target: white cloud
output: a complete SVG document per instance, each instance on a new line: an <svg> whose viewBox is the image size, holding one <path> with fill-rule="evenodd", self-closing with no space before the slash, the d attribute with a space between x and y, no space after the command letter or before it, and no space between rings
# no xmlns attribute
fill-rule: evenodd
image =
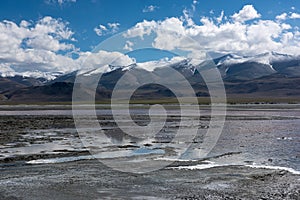
<svg viewBox="0 0 300 200"><path fill-rule="evenodd" d="M101 24L98 26L94 28L95 33L99 36L107 35L108 34L112 34L116 33L119 29L120 24L115 22L116 23L108 23L106 26Z"/></svg>
<svg viewBox="0 0 300 200"><path fill-rule="evenodd" d="M216 18L217 22L220 23L222 22L224 16L224 12L223 9L219 17Z"/></svg>
<svg viewBox="0 0 300 200"><path fill-rule="evenodd" d="M159 8L158 6L152 5L148 5L150 6L147 6L141 11L145 13L149 12L153 12Z"/></svg>
<svg viewBox="0 0 300 200"><path fill-rule="evenodd" d="M135 60L127 55L125 55L119 52L109 52L101 50L102 51L100 51L96 53L86 52L80 54L80 57L78 61L79 63L83 64L81 70L82 73L88 71L92 69L99 68L100 72L106 72L100 70L104 69L102 70L108 70L108 68L103 67L106 65L121 66L121 67L130 65L131 64L135 63Z"/></svg>
<svg viewBox="0 0 300 200"><path fill-rule="evenodd" d="M193 0L193 2L191 6L193 11L193 13L196 9L196 4L198 4L198 1L197 0Z"/></svg>
<svg viewBox="0 0 300 200"><path fill-rule="evenodd" d="M158 23L153 20L151 21L143 20L145 21L137 23L133 28L132 28L127 31L126 32L124 35L126 37L136 37L138 36L143 39L143 36L146 35L150 35L152 31L156 28L157 24Z"/></svg>
<svg viewBox="0 0 300 200"><path fill-rule="evenodd" d="M25 28L31 25L31 23L27 21L23 20L20 22L20 27L24 27Z"/></svg>
<svg viewBox="0 0 300 200"><path fill-rule="evenodd" d="M164 58L160 60L150 61L141 63L137 63L137 67L151 72L158 68L164 67L171 64L177 63L185 59L185 58L178 56L177 56L170 59L168 58Z"/></svg>
<svg viewBox="0 0 300 200"><path fill-rule="evenodd" d="M68 44L60 42L57 40L52 37L54 36L48 35L44 35L40 36L37 36L33 38L29 39L28 39L27 43L28 47L30 47L36 49L40 49L52 51L56 51L63 50L61 51L67 50L74 49L74 47L72 44Z"/></svg>
<svg viewBox="0 0 300 200"><path fill-rule="evenodd" d="M55 19L51 17L43 17L35 23L26 21L25 20L21 21L19 25L11 21L4 21L0 22L0 71L2 75L15 73L18 74L26 74L28 72L33 71L44 73L57 71L66 72L78 67L74 60L67 55L77 50L72 43L74 39L73 37L73 33L67 26L68 24L59 19ZM58 51L62 51L66 54L59 54Z"/></svg>
<svg viewBox="0 0 300 200"><path fill-rule="evenodd" d="M116 33L119 29L120 24L118 23L108 23L108 27L110 28L112 33Z"/></svg>
<svg viewBox="0 0 300 200"><path fill-rule="evenodd" d="M282 20L282 21L286 20L288 16L287 13L283 13L280 15L276 16L277 21L278 20Z"/></svg>
<svg viewBox="0 0 300 200"><path fill-rule="evenodd" d="M25 46L28 48L47 50L55 52L61 50L71 50L75 47L71 44L67 44L61 41L63 40L67 40L71 41L75 38L72 38L73 32L67 27L67 23L62 22L60 19L55 19L51 17L45 17L41 19L34 25L24 20L18 25L13 22L4 20L5 21L0 22L0 47L0 52L12 50L21 49L21 45Z"/></svg>
<svg viewBox="0 0 300 200"><path fill-rule="evenodd" d="M133 28L128 30L124 35L127 38L139 37L142 38L152 33L156 34L152 47L168 50L180 49L190 51L190 55L194 57L197 56L201 57L199 48L203 48L200 50L223 52L235 53L247 55L251 55L268 52L269 51L276 51L284 53L297 54L300 52L300 35L297 40L294 33L295 31L292 26L279 20L260 20L247 23L240 23L247 20L259 17L261 16L256 12L245 12L254 7L249 5L238 12L240 16L235 15L235 21L226 20L226 16L222 16L223 20L219 16L219 20L214 20L215 18L202 17L201 22L203 24L196 24L190 17L184 13L182 18L173 17L160 21L147 21L145 20L136 24ZM198 47L194 44L198 42ZM290 41L294 39L294 43Z"/></svg>
<svg viewBox="0 0 300 200"><path fill-rule="evenodd" d="M242 23L246 21L258 18L262 17L261 16L255 9L253 6L254 5L245 5L239 12L234 14L233 16L232 14L232 19L237 22L241 22Z"/></svg>
<svg viewBox="0 0 300 200"><path fill-rule="evenodd" d="M290 16L291 19L299 19L300 18L300 14L296 13L292 13Z"/></svg>
<svg viewBox="0 0 300 200"><path fill-rule="evenodd" d="M94 67L107 64L122 65L127 65L133 63L134 60L123 54L116 52L110 52L102 51L97 53L85 52L80 52L74 45L75 40L73 37L73 33L68 27L68 23L61 20L46 16L35 22L21 21L19 25L11 21L0 21L0 76L7 76L19 75L28 76L42 76L50 79L54 77L52 73L56 72L67 73L83 68L82 64L87 60L87 66ZM119 23L108 23L107 26L99 26L98 29L102 31L108 31L111 33L118 31ZM72 58L72 54L76 54L78 58L76 59Z"/></svg>
<svg viewBox="0 0 300 200"><path fill-rule="evenodd" d="M104 34L107 30L106 26L105 26L101 24L99 26L94 28L94 30L98 36L100 36L104 35Z"/></svg>
<svg viewBox="0 0 300 200"><path fill-rule="evenodd" d="M276 16L276 19L279 20L283 21L287 19L300 19L300 14L296 13L291 13L288 15L287 13L283 13L280 15Z"/></svg>
<svg viewBox="0 0 300 200"><path fill-rule="evenodd" d="M183 16L184 18L181 17L181 20L185 20L188 26L190 26L194 25L194 23L192 19L191 18L192 14L186 9L184 9L183 12Z"/></svg>
<svg viewBox="0 0 300 200"><path fill-rule="evenodd" d="M295 18L300 17L298 13L283 14L279 15L273 20L265 20L261 19L244 23L242 22L260 17L260 16L251 5L247 5L240 11L231 16L233 20L227 19L223 11L219 17L212 16L210 17L202 17L200 23L192 19L188 11L184 10L182 17L172 17L159 21L149 21L145 20L136 24L135 26L127 31L123 35L127 40L123 49L131 51L136 44L130 38L138 37L143 40L152 33L155 34L152 43L152 47L167 50L180 49L190 51L189 56L197 59L201 59L203 55L201 50L210 51L235 53L249 55L264 53L270 51L292 54L299 54L300 50L300 33L298 29L287 23L283 23L284 19ZM11 75L18 74L22 75L43 76L49 78L53 77L51 72L61 72L65 73L80 69L82 68L82 63L86 62L85 67L92 68L109 64L124 66L132 64L135 60L121 53L101 51L97 53L85 52L80 52L74 45L73 31L69 29L68 24L60 19L55 19L51 17L44 17L35 22L22 20L19 25L14 22L5 20L0 22L0 75ZM105 25L100 25L94 29L98 35L102 35L117 32L120 25L119 23L109 23ZM76 53L79 58L75 59L69 55Z"/></svg>
<svg viewBox="0 0 300 200"><path fill-rule="evenodd" d="M125 45L123 49L126 50L131 51L134 49L132 48L134 45L134 43L130 41L126 41Z"/></svg>
<svg viewBox="0 0 300 200"><path fill-rule="evenodd" d="M294 34L290 32L286 32L288 33L284 33L281 39L281 42L286 45L289 45L292 40L293 42L294 36Z"/></svg>
<svg viewBox="0 0 300 200"><path fill-rule="evenodd" d="M61 6L66 3L70 3L68 2L73 3L75 3L77 1L75 0L45 0L45 3L49 4L54 3L52 4L57 3Z"/></svg>

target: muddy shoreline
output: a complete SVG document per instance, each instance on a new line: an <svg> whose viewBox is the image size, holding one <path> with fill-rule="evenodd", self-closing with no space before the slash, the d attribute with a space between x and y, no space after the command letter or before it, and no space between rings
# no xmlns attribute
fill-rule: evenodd
<svg viewBox="0 0 300 200"><path fill-rule="evenodd" d="M294 175L286 171L280 170L254 169L241 166L234 166L218 167L202 170L182 170L169 168L145 174L132 174L115 171L107 167L96 160L85 160L81 161L54 164L36 165L20 165L1 167L0 192L1 199L93 199L279 199L299 199L300 191L299 175Z"/></svg>

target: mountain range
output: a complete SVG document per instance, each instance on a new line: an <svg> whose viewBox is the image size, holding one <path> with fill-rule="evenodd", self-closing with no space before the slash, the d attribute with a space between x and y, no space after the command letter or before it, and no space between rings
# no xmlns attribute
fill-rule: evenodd
<svg viewBox="0 0 300 200"><path fill-rule="evenodd" d="M260 98L273 99L283 98L300 99L300 57L271 52L254 56L240 56L233 54L228 54L212 59L219 70L223 79L227 96L234 99L251 98L256 99ZM0 98L2 102L63 102L72 100L72 91L76 75L90 77L98 77L99 69L95 69L82 72L75 71L67 74L62 74L56 73L56 77L52 80L48 80L42 77L38 78L22 76L18 75L10 77L0 77ZM171 79L172 75L168 71L164 72L166 66L170 67L181 73L194 89L197 97L208 97L209 95L207 88L202 76L197 70L194 60L190 59L174 59L170 60L151 61L144 63L137 63L127 66L115 66L107 65L100 69L104 74L99 82L96 94L96 100L108 100L117 81L128 71L134 69L145 76L151 75L152 79L162 78L166 81L174 82L179 88L183 80L175 80ZM163 86L155 84L149 84L141 87L134 93L133 98L140 99L157 99L174 97L174 94L167 88ZM128 76L127 84L142 82L143 77ZM85 91L89 94L93 91Z"/></svg>

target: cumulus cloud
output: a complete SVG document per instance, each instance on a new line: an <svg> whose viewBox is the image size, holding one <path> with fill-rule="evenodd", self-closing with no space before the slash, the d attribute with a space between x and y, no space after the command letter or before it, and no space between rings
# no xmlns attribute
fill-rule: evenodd
<svg viewBox="0 0 300 200"><path fill-rule="evenodd" d="M203 55L203 50L227 53L235 53L245 55L251 55L273 51L290 54L298 54L300 51L300 33L298 29L287 23L286 19L293 19L300 18L299 14L295 13L284 13L279 15L273 20L267 20L259 19L245 23L247 20L261 18L260 14L250 5L246 5L239 11L227 18L223 11L220 16L203 17L198 21L194 21L187 10L183 10L183 16L179 17L172 17L157 21L151 21L143 20L127 31L123 35L126 41L123 49L131 51L136 44L134 42L138 39L145 40L145 37L154 34L154 39L151 44L155 48L167 50L181 49L189 52L188 56L197 59L201 59ZM18 25L14 22L5 20L0 22L0 75L5 76L17 74L37 76L43 76L48 78L52 78L52 72L59 72L65 73L74 71L83 68L82 64L85 63L84 67L93 68L111 64L119 66L126 66L135 62L135 60L119 52L113 52L101 51L97 53L85 52L80 52L75 46L74 33L63 20L45 16L36 22L23 20ZM96 33L100 36L118 31L120 23L109 23L105 25L101 24L94 29ZM76 54L76 60L72 55Z"/></svg>
<svg viewBox="0 0 300 200"><path fill-rule="evenodd" d="M105 26L101 24L99 26L94 28L94 30L98 36L100 36L105 35L103 34L107 32L107 30L106 26Z"/></svg>
<svg viewBox="0 0 300 200"><path fill-rule="evenodd" d="M262 16L257 12L253 6L254 5L245 5L239 12L234 14L233 16L232 14L232 19L235 21L243 23L243 22L254 19L259 18Z"/></svg>
<svg viewBox="0 0 300 200"><path fill-rule="evenodd" d="M57 0L60 5L62 5L62 4L67 2L71 2L75 3L77 1L75 0Z"/></svg>
<svg viewBox="0 0 300 200"><path fill-rule="evenodd" d="M279 20L283 21L289 19L300 19L300 14L296 13L289 13L289 16L287 13L283 13L280 15L276 16L276 19Z"/></svg>
<svg viewBox="0 0 300 200"><path fill-rule="evenodd" d="M130 41L126 41L125 45L123 49L125 50L132 51L133 49L134 43Z"/></svg>
<svg viewBox="0 0 300 200"><path fill-rule="evenodd" d="M118 23L108 23L108 27L111 29L112 33L114 33L118 31L120 24Z"/></svg>
<svg viewBox="0 0 300 200"><path fill-rule="evenodd" d="M119 29L120 24L115 22L116 23L108 23L107 25L103 25L101 24L98 26L94 28L95 33L99 36L107 35L108 34L112 34L116 33Z"/></svg>
<svg viewBox="0 0 300 200"><path fill-rule="evenodd" d="M5 20L0 23L0 75L5 76L21 75L26 76L42 76L49 79L54 78L53 72L58 72L65 73L74 71L80 69L87 56L91 55L93 53L87 52L79 52L72 43L74 43L73 32L68 27L68 23L61 20L46 16L35 22L29 22L24 20L17 24L14 22ZM119 53L113 52L106 52L102 51L94 55L88 60L94 60L94 64L107 64L112 61L118 65L132 63L132 59ZM119 25L112 23L107 26L113 30ZM77 54L77 59L72 58L71 54ZM101 60L101 63L97 63L96 59Z"/></svg>
<svg viewBox="0 0 300 200"><path fill-rule="evenodd" d="M192 15L191 12L190 12L186 9L184 9L183 12L183 17L182 15L181 20L183 20L188 24L186 25L190 26L194 25L194 22L191 18Z"/></svg>
<svg viewBox="0 0 300 200"><path fill-rule="evenodd" d="M9 61L16 61L25 59L26 55L30 57L33 51L45 52L43 54L51 53L55 53L60 50L65 51L71 51L75 50L74 44L69 43L75 39L72 37L73 33L66 25L68 24L59 19L55 19L48 16L41 19L34 24L23 20L19 25L11 21L3 20L5 21L0 22L0 58L2 62ZM67 43L63 41L70 41ZM40 52L37 56L41 54Z"/></svg>
<svg viewBox="0 0 300 200"><path fill-rule="evenodd" d="M277 21L278 20L282 20L282 21L287 19L288 16L287 13L283 13L280 15L276 16Z"/></svg>
<svg viewBox="0 0 300 200"><path fill-rule="evenodd" d="M224 16L224 12L223 9L219 17L216 18L217 22L220 23L222 22Z"/></svg>
<svg viewBox="0 0 300 200"><path fill-rule="evenodd" d="M127 66L131 64L135 63L135 60L127 55L125 55L119 52L111 52L100 50L100 51L95 53L89 52L85 52L81 53L78 62L81 62L83 68L80 70L83 72L90 70L90 69L101 68L106 65L121 66Z"/></svg>
<svg viewBox="0 0 300 200"><path fill-rule="evenodd" d="M45 0L45 3L49 4L53 3L54 5L56 3L60 5L61 6L66 3L70 3L68 2L73 3L75 3L77 1L75 0Z"/></svg>
<svg viewBox="0 0 300 200"><path fill-rule="evenodd" d="M127 37L135 37L139 36L142 40L144 35L150 35L152 31L156 28L157 24L157 22L153 20L151 21L144 20L143 22L140 22L135 25L135 26L124 33L124 36Z"/></svg>
<svg viewBox="0 0 300 200"><path fill-rule="evenodd" d="M299 19L300 18L300 14L296 13L292 13L290 17L292 19Z"/></svg>
<svg viewBox="0 0 300 200"><path fill-rule="evenodd" d="M141 11L145 13L149 12L153 12L159 8L158 6L152 5L148 5L150 6L147 6Z"/></svg>
<svg viewBox="0 0 300 200"><path fill-rule="evenodd" d="M194 20L187 15L180 17L173 17L160 21L144 21L138 23L124 34L125 38L139 37L143 39L146 35L155 34L155 38L153 43L153 47L167 50L182 49L190 52L193 57L200 55L199 46L202 50L211 51L224 52L251 55L273 51L285 53L295 54L300 51L300 38L294 33L295 31L292 26L277 19L271 20L260 20L249 23L241 23L248 20L260 17L256 10L251 5L247 5L240 11L233 15L234 20L226 20L226 16L222 16L222 12L218 20L206 17L201 18L201 24L197 24ZM198 42L198 46L194 44Z"/></svg>

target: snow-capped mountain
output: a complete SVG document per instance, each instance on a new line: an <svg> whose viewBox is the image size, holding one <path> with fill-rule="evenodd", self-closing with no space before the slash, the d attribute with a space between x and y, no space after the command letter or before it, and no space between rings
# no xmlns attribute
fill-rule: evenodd
<svg viewBox="0 0 300 200"><path fill-rule="evenodd" d="M268 65L272 65L272 63L280 61L285 61L295 59L299 59L299 56L294 56L286 54L282 54L274 52L268 52L266 53L260 54L252 56L242 56L234 54L227 54L219 58L215 59L218 62L215 64L220 65L229 65L242 63L249 62L255 62Z"/></svg>
<svg viewBox="0 0 300 200"><path fill-rule="evenodd" d="M177 65L182 61L186 62L188 60L190 61L191 59L186 59L182 57L175 57L171 59L165 58L164 58L160 60L155 60L146 62L138 63L134 63L127 66L121 66L105 65L99 68L91 69L84 69L79 71L77 75L89 76L99 74L104 74L112 72L117 70L128 71L135 68L136 69L141 69L150 72L152 72L157 69L160 68L168 67L174 64Z"/></svg>
<svg viewBox="0 0 300 200"><path fill-rule="evenodd" d="M266 53L253 56L241 56L232 54L228 54L216 59L215 60L216 64L218 67L224 79L237 79L250 80L254 78L257 78L277 73L280 73L289 76L296 76L300 75L300 69L296 66L300 66L300 56L295 56L273 52ZM298 72L295 73L295 69L291 74L291 68L295 68L296 67Z"/></svg>
<svg viewBox="0 0 300 200"><path fill-rule="evenodd" d="M285 54L281 54L274 52L269 52L267 53L261 54L253 56L242 56L234 54L227 54L218 58L213 59L221 74L224 79L236 79L249 80L260 77L277 73L281 73L290 76L300 75L300 69L295 74L295 67L300 66L300 57ZM113 71L120 70L125 71L133 69L139 69L144 70L150 72L166 67L171 67L179 71L185 75L192 75L196 73L196 69L197 63L194 59L179 57L175 57L171 59L164 59L156 61L152 61L141 63L136 63L126 66L116 66L106 65L100 68L95 69L81 72L79 73L85 76L95 75L101 73L112 73Z"/></svg>
<svg viewBox="0 0 300 200"><path fill-rule="evenodd" d="M96 99L109 98L110 94L118 80L128 71L135 69L142 75L141 77L129 76L127 82L128 84L135 83L141 83L146 76L148 79L150 74L153 79L163 79L167 81L172 81L179 87L182 80L173 81L171 72L165 68L170 67L176 70L182 74L184 79L188 80L195 89L197 95L203 96L207 96L208 92L200 72L198 73L197 68L199 61L180 57L176 57L172 59L165 59L140 63L136 63L126 66L118 66L106 65L100 68L72 72L67 74L56 73L50 74L56 77L50 81L44 78L35 78L22 76L8 77L0 77L0 97L15 101L31 101L37 98L41 101L70 101L73 86L76 76L91 77L96 77L101 73L103 74L99 83L100 88L96 95ZM252 56L241 56L233 54L228 54L213 59L223 78L226 89L229 95L256 95L260 96L264 95L287 96L300 95L300 84L296 84L300 82L300 57L271 52ZM160 98L167 97L172 94L164 88L156 85L142 87L142 95Z"/></svg>
<svg viewBox="0 0 300 200"><path fill-rule="evenodd" d="M273 52L267 52L267 53L255 55L256 56L243 56L235 54L227 54L213 59L216 65L220 70L225 79L228 75L232 77L232 74L228 74L233 71L245 71L254 70L252 65L257 65L257 67L254 67L256 71L268 71L268 73L272 73L281 72L287 67L294 67L299 65L300 60L300 56L295 56ZM97 74L102 73L106 74L118 70L126 71L134 68L138 69L142 69L147 71L152 72L160 68L166 67L170 67L194 74L196 69L197 62L193 59L181 57L175 57L171 59L166 58L159 60L131 64L127 66L121 66L105 65L99 68L93 69L87 69L78 71L78 74L83 74L84 76L88 76ZM14 72L4 71L0 73L0 77L10 77L19 76L37 78L42 78L49 81L52 81L62 76L69 76L69 74L74 74L74 72L69 73L57 72L44 72L36 71ZM262 75L266 75L263 72ZM248 77L251 79L252 77Z"/></svg>
<svg viewBox="0 0 300 200"><path fill-rule="evenodd" d="M65 74L66 73L60 72L51 72L33 71L25 71L21 72L9 71L5 71L1 72L0 70L0 77L13 77L18 76L26 78L30 78L45 79L46 81L50 81L55 79Z"/></svg>

